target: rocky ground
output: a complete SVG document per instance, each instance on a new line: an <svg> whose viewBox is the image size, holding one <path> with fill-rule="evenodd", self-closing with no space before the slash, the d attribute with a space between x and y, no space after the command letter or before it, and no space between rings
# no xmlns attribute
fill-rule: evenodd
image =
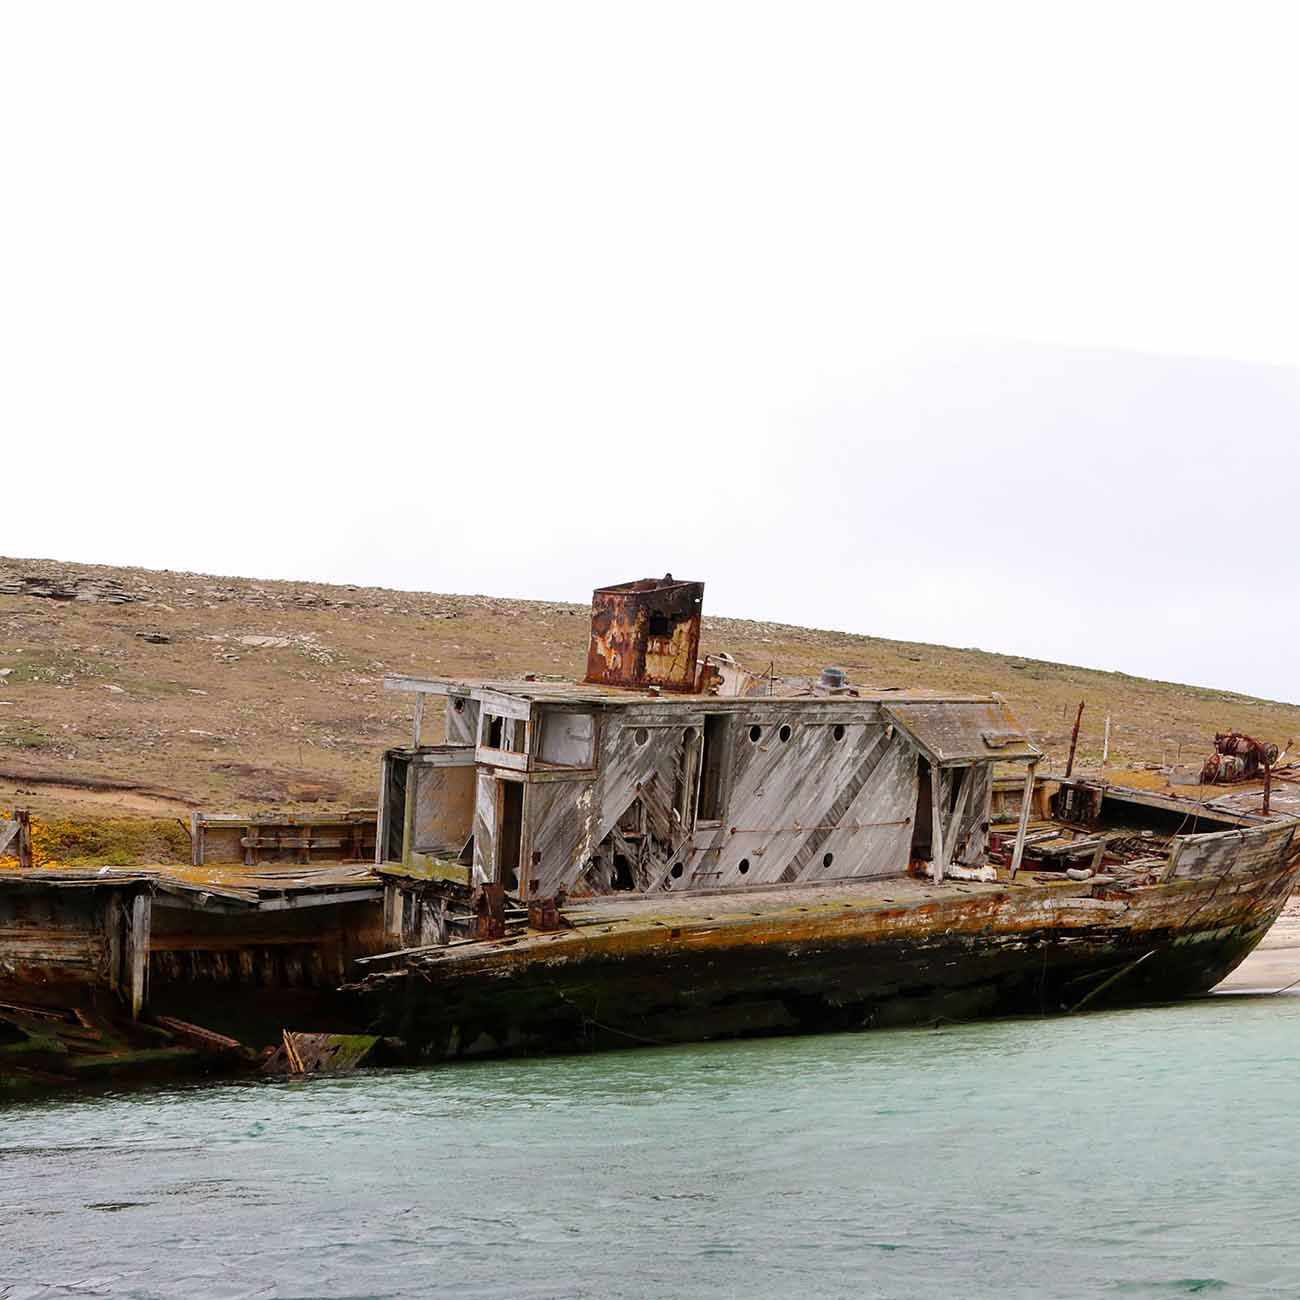
<svg viewBox="0 0 1300 1300"><path fill-rule="evenodd" d="M0 557L0 807L29 806L40 816L186 816L191 808L341 808L374 805L378 755L408 737L414 697L383 691L385 672L504 677L529 671L573 677L584 671L587 605L233 578ZM1084 762L1099 761L1103 719L1112 716L1112 758L1118 762L1158 761L1208 753L1214 730L1235 727L1280 744L1300 733L1300 709L1233 694L964 649L922 645L756 621L705 618L704 651L728 651L753 670L810 676L829 663L844 668L856 684L885 688L922 687L1001 693L1051 755L1063 758L1078 701L1088 701L1080 747Z"/></svg>

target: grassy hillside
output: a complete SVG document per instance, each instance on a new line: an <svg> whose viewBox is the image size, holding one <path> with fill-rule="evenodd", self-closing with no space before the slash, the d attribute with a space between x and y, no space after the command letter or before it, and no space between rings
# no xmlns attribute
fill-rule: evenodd
<svg viewBox="0 0 1300 1300"><path fill-rule="evenodd" d="M527 671L573 676L583 672L587 635L587 606L315 584L269 582L0 557L0 807L29 806L42 816L186 816L191 808L340 808L373 805L379 752L408 738L414 698L382 689L383 673L509 676ZM729 652L753 669L810 677L828 663L844 667L857 685L1001 692L1048 753L1062 762L1077 702L1087 700L1080 752L1086 763L1100 760L1103 718L1112 714L1112 761L1126 764L1207 753L1214 730L1233 726L1280 744L1300 733L1300 708L1233 694L964 649L915 644L744 620L705 618L704 650Z"/></svg>

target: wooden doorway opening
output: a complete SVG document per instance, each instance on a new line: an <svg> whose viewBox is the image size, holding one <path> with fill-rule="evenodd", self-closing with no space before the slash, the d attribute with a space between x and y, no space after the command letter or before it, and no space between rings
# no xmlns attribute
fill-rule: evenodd
<svg viewBox="0 0 1300 1300"><path fill-rule="evenodd" d="M923 756L918 755L917 761L918 783L916 809L914 817L910 855L912 861L933 861L932 797L932 772L930 762Z"/></svg>
<svg viewBox="0 0 1300 1300"><path fill-rule="evenodd" d="M503 886L508 894L518 894L523 822L524 783L517 781L498 779L498 793L497 882Z"/></svg>

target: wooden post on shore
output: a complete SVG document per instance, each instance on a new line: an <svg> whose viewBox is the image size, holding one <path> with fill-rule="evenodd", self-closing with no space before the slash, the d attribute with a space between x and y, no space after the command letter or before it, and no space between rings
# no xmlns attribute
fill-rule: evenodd
<svg viewBox="0 0 1300 1300"><path fill-rule="evenodd" d="M1271 783L1271 764L1265 762L1264 769L1263 802L1262 807L1262 814L1267 817L1270 813Z"/></svg>
<svg viewBox="0 0 1300 1300"><path fill-rule="evenodd" d="M1108 766L1109 760L1109 746L1110 740L1111 718L1108 713L1105 718L1103 750L1102 763L1103 767Z"/></svg>

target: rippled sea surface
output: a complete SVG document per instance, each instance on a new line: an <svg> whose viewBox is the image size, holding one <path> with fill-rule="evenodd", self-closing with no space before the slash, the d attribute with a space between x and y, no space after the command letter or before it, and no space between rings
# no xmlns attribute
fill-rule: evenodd
<svg viewBox="0 0 1300 1300"><path fill-rule="evenodd" d="M160 1089L21 1104L0 1109L0 1297L745 1297L849 1297L1300 1296L1300 997L1228 998L1144 1011L447 1067L322 1079Z"/></svg>

